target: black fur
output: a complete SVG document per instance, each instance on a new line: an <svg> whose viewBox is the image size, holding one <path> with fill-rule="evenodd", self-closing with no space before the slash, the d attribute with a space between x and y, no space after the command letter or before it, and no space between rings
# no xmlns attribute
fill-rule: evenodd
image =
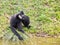
<svg viewBox="0 0 60 45"><path fill-rule="evenodd" d="M22 27L22 22L24 26L28 28L30 28L29 23L30 25L30 20L28 16L24 15L24 12L22 10L21 12L12 16L10 22L11 31L20 39L18 40L23 40L23 39L16 30L17 28L18 30L19 31L25 34L25 33ZM19 14L22 18L22 19L19 18Z"/></svg>

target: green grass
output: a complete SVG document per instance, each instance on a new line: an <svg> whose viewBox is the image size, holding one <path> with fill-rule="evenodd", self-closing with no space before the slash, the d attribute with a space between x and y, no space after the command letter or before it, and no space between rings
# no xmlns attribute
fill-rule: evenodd
<svg viewBox="0 0 60 45"><path fill-rule="evenodd" d="M3 34L3 30L10 30L8 27L9 27L9 19L8 19L4 16L6 15L10 16L15 14L22 10L23 10L25 14L29 16L31 21L30 25L32 26L29 30L30 31L27 31L28 29L23 28L28 32L33 32L42 31L49 34L50 35L59 35L60 31L60 1L58 0L0 0L0 28L1 36ZM7 29L7 28L8 28L9 29Z"/></svg>

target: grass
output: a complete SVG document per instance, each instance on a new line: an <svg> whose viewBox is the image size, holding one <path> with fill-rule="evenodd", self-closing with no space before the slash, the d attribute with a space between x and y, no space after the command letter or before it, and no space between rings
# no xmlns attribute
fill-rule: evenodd
<svg viewBox="0 0 60 45"><path fill-rule="evenodd" d="M44 32L50 35L59 35L60 34L60 7L59 6L60 6L60 3L59 0L0 0L0 31L1 33L0 34L3 35L5 32L4 31L6 31L6 30L11 30L9 29L9 19L6 18L6 16L10 16L15 14L18 13L19 11L23 10L26 15L30 17L31 23L30 24L32 27L29 29L29 31L27 31L28 29L24 28L27 32L32 32L34 33L38 31L41 31ZM6 15L6 16L5 15Z"/></svg>
<svg viewBox="0 0 60 45"><path fill-rule="evenodd" d="M60 1L58 0L0 0L0 37L3 37L3 39L0 39L0 45L60 45L60 6ZM9 29L10 24L9 26L9 20L10 22L9 18L6 17L10 17L10 16L15 14L19 12L19 11L23 10L25 14L26 15L30 17L30 22L31 20L30 25L33 26L29 29L25 28L23 29L28 33L30 34L28 35L32 37L30 38L25 37L27 36L23 36L24 39L24 37L27 38L23 41L19 41L17 37L15 36L12 37L14 37L13 40L9 40L12 36L13 34L12 33L10 27ZM39 35L42 35L43 36L43 34L47 34L51 36L58 36L59 38L55 38L57 37L53 38L55 37L39 37ZM33 36L36 34L37 36Z"/></svg>

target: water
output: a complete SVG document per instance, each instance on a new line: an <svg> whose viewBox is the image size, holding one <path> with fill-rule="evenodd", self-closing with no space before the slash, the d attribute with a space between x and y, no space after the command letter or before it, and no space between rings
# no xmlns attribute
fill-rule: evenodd
<svg viewBox="0 0 60 45"><path fill-rule="evenodd" d="M33 37L28 39L27 39L23 41L18 41L20 40L14 41L10 40L0 39L0 45L60 45L60 38L56 38L50 37L51 38L41 37Z"/></svg>

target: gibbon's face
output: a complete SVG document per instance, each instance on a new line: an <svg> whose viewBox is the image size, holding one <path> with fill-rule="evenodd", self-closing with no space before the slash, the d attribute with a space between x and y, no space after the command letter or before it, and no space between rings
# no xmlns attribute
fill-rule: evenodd
<svg viewBox="0 0 60 45"><path fill-rule="evenodd" d="M24 20L24 21L29 19L29 17L25 15L20 16L22 15L17 16L20 17L18 18Z"/></svg>
<svg viewBox="0 0 60 45"><path fill-rule="evenodd" d="M25 16L23 11L20 11L19 16L18 14L18 18L23 20L24 15Z"/></svg>
<svg viewBox="0 0 60 45"><path fill-rule="evenodd" d="M19 19L22 19L22 16L19 15L19 17L18 15Z"/></svg>

